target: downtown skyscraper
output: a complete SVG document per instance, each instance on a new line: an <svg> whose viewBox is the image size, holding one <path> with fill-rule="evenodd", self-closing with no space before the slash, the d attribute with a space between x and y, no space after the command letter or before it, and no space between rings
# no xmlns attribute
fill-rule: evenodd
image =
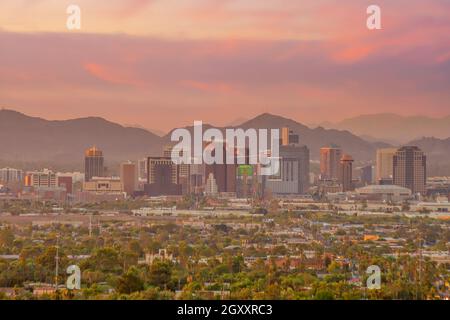
<svg viewBox="0 0 450 320"><path fill-rule="evenodd" d="M93 177L103 177L105 173L104 162L103 152L99 149L94 146L85 151L85 180L86 182L90 181Z"/></svg>
<svg viewBox="0 0 450 320"><path fill-rule="evenodd" d="M337 147L332 146L328 147L324 147L320 149L320 174L322 180L333 180L338 181L340 178L340 162L342 155L342 150Z"/></svg>
<svg viewBox="0 0 450 320"><path fill-rule="evenodd" d="M426 195L426 179L427 175L426 168L426 156L417 146L405 146L399 149L398 149L393 158L393 180L395 185L401 186L409 189L414 193L419 193L422 195Z"/></svg>

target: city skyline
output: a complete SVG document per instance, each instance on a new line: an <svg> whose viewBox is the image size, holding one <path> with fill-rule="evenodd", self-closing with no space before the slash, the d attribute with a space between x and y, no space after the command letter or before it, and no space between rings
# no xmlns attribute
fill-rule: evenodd
<svg viewBox="0 0 450 320"><path fill-rule="evenodd" d="M0 13L0 300L143 301L151 310L162 311L167 318L281 317L282 312L292 315L298 304L276 301L337 300L450 300L450 0L263 0L1 0Z"/></svg>
<svg viewBox="0 0 450 320"><path fill-rule="evenodd" d="M254 1L183 1L176 4L162 1L133 1L119 0L93 3L83 0L76 1L82 11L82 27L79 33L65 29L67 3L49 0L33 1L7 1L0 3L0 38L2 57L0 64L1 106L52 119L76 118L88 113L124 124L131 124L164 131L189 124L193 118L221 125L266 112L282 114L306 123L335 122L355 115L391 112L403 115L421 114L436 117L448 115L450 52L449 4L443 1L378 1L382 11L382 30L371 31L366 28L366 8L370 3L349 0L340 11L333 1L325 0L307 4L294 1L285 2L282 7L274 1L261 3Z"/></svg>

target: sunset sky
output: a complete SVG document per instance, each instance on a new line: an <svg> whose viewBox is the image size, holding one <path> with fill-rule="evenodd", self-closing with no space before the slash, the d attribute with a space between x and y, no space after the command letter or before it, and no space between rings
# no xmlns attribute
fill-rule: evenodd
<svg viewBox="0 0 450 320"><path fill-rule="evenodd" d="M200 120L217 125L225 125L238 119L252 117L264 111L289 117L303 123L334 121L361 114L392 112L404 115L421 114L431 116L450 115L450 0L222 0L0 0L0 106L49 119L62 119L90 116L101 116L121 124L136 125L164 131ZM78 4L82 11L82 29L77 32L66 30L66 9L69 4ZM382 30L369 31L366 27L366 8L373 3L382 8Z"/></svg>

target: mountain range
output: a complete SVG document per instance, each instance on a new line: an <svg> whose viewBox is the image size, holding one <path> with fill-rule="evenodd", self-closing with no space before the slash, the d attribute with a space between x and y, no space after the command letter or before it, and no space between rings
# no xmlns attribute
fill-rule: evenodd
<svg viewBox="0 0 450 320"><path fill-rule="evenodd" d="M60 164L67 164L82 163L84 150L92 145L96 145L104 151L106 160L117 161L129 159L135 159L146 154L151 154L159 152L162 138L142 128L125 127L98 117L91 117L58 121L51 121L40 118L31 117L15 111L3 109L0 112L0 139L1 143L0 156L1 160L24 162L34 162L45 161Z"/></svg>
<svg viewBox="0 0 450 320"><path fill-rule="evenodd" d="M0 161L17 162L44 162L62 165L71 165L81 169L83 165L83 153L86 148L95 145L103 150L105 158L108 163L116 163L126 160L135 160L148 155L161 155L164 145L170 143L170 132L162 137L143 128L128 127L117 124L98 117L90 117L67 120L47 120L42 118L32 117L12 110L0 109ZM340 129L328 129L321 127L311 128L299 122L281 116L265 113L235 126L235 128L273 129L287 126L300 136L301 142L310 148L312 160L318 160L320 147L331 145L338 145L347 153L351 154L357 161L367 161L374 160L376 148L391 146L388 143L365 139L349 131ZM436 165L445 166L450 156L450 138L445 139L431 138L420 138L408 143L420 146L428 154L430 165ZM204 124L204 129L212 126ZM192 130L192 126L186 129Z"/></svg>
<svg viewBox="0 0 450 320"><path fill-rule="evenodd" d="M241 128L245 130L250 128L259 129L278 129L284 127L288 127L300 136L300 143L308 146L310 150L312 159L317 160L319 159L320 148L324 146L335 145L342 147L346 152L351 154L356 159L366 161L374 159L376 150L378 147L390 146L384 143L369 142L345 130L325 129L320 127L312 129L307 126L293 120L276 115L265 113L234 127L232 128ZM170 142L171 131L163 137L166 143ZM193 127L186 127L191 133L193 132ZM204 125L204 129L210 127L210 125ZM225 128L217 128L222 130Z"/></svg>
<svg viewBox="0 0 450 320"><path fill-rule="evenodd" d="M319 125L325 128L330 129L347 130L363 138L368 141L383 141L392 144L404 144L410 141L424 137L433 137L443 139L450 137L450 116L439 118L432 118L424 116L403 116L387 113L382 114L362 115L335 123L326 122Z"/></svg>

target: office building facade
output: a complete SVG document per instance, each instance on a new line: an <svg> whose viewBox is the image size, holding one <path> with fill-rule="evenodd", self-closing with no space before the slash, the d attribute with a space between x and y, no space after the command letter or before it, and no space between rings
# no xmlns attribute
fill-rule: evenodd
<svg viewBox="0 0 450 320"><path fill-rule="evenodd" d="M321 180L331 180L338 181L340 177L340 162L342 155L342 150L337 147L325 147L320 149L320 168Z"/></svg>
<svg viewBox="0 0 450 320"><path fill-rule="evenodd" d="M272 194L279 195L288 195L303 194L307 193L309 189L310 169L310 150L305 146L299 145L299 137L290 130L286 128L282 128L282 134L281 145L279 150L280 158L280 169L278 173L272 176L266 177L262 177L262 183L263 193L269 190Z"/></svg>
<svg viewBox="0 0 450 320"><path fill-rule="evenodd" d="M124 192L126 192L128 196L132 196L137 189L138 176L137 169L135 163L131 162L132 161L128 161L120 164L120 176L123 187Z"/></svg>
<svg viewBox="0 0 450 320"><path fill-rule="evenodd" d="M170 195L182 195L182 187L179 183L178 169L176 164L173 163L170 157L148 157L147 162L148 171L147 182L144 187L144 191L147 195L151 196Z"/></svg>
<svg viewBox="0 0 450 320"><path fill-rule="evenodd" d="M392 181L393 177L393 162L394 156L397 151L397 148L383 148L377 150L376 155L376 179L377 183L382 184L386 181Z"/></svg>
<svg viewBox="0 0 450 320"><path fill-rule="evenodd" d="M94 146L90 148L85 151L85 180L86 182L90 181L93 177L105 177L105 172L103 152L99 149Z"/></svg>
<svg viewBox="0 0 450 320"><path fill-rule="evenodd" d="M340 182L342 187L342 191L345 192L354 190L353 185L353 176L352 172L353 168L353 164L354 160L353 159L350 155L346 154L344 154L341 159L340 162Z"/></svg>
<svg viewBox="0 0 450 320"><path fill-rule="evenodd" d="M410 189L414 193L419 193L422 195L426 195L426 186L427 172L426 168L427 164L427 160L425 155L417 146L406 146L397 150L393 159L393 180L395 185Z"/></svg>

